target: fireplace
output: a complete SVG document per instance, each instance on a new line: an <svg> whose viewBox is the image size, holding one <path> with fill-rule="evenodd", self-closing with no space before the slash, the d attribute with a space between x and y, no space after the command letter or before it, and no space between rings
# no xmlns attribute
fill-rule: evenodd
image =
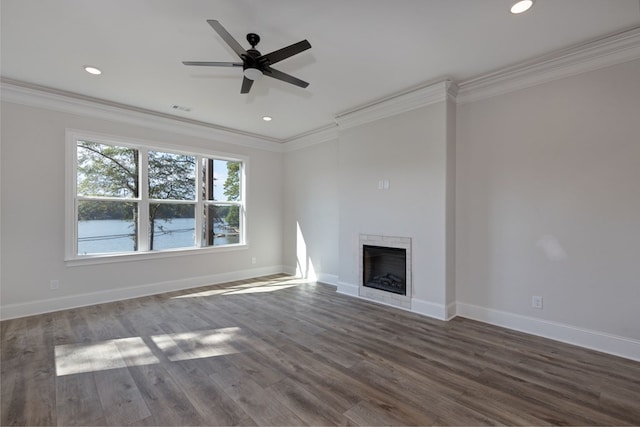
<svg viewBox="0 0 640 427"><path fill-rule="evenodd" d="M360 261L359 296L386 304L408 309L411 308L412 275L411 270L411 239L406 237L367 235L360 235L360 249L359 253Z"/></svg>
<svg viewBox="0 0 640 427"><path fill-rule="evenodd" d="M406 249L402 248L384 247L379 246L363 245L363 286L390 292L401 295L406 295Z"/></svg>

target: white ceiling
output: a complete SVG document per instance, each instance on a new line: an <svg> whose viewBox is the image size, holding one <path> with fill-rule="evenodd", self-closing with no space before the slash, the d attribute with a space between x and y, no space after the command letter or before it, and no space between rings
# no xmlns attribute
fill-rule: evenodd
<svg viewBox="0 0 640 427"><path fill-rule="evenodd" d="M1 71L2 77L186 118L282 141L335 123L336 114L407 89L447 77L460 82L557 50L640 25L640 0L538 0L529 12L516 16L508 12L512 0L46 0L1 0ZM246 34L255 31L262 39L257 48L264 54L307 38L313 48L279 63L273 67L311 83L306 90L267 77L255 83L249 95L240 95L242 73L240 68L188 67L181 64L183 60L212 61L237 61L237 57L207 23L206 19L216 19L247 49ZM82 69L87 63L103 70L102 76L91 76ZM191 108L190 112L174 110L173 105ZM261 121L263 115L273 116L273 122Z"/></svg>

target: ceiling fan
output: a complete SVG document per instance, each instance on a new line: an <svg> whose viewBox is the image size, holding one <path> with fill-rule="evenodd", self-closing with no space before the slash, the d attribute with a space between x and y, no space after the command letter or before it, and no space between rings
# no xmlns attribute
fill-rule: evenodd
<svg viewBox="0 0 640 427"><path fill-rule="evenodd" d="M218 34L235 52L243 62L216 62L194 61L183 61L183 65L198 66L209 66L238 67L242 66L244 75L241 88L241 93L245 94L249 92L254 81L265 75L300 87L305 88L310 84L295 77L275 69L271 67L271 65L311 48L310 44L307 39L264 55L254 48L260 42L260 37L254 33L247 34L247 40L252 47L246 50L235 40L217 20L207 20L207 22Z"/></svg>

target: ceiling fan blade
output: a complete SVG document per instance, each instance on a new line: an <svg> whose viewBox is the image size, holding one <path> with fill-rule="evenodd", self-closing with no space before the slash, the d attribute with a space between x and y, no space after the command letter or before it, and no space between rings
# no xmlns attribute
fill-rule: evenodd
<svg viewBox="0 0 640 427"><path fill-rule="evenodd" d="M304 40L299 42L283 48L264 55L259 60L266 59L268 62L268 64L274 64L282 60L290 57L310 48L311 48L310 43L306 40Z"/></svg>
<svg viewBox="0 0 640 427"><path fill-rule="evenodd" d="M250 90L254 81L250 79L249 79L245 76L243 78L241 90L241 94L244 94L249 93Z"/></svg>
<svg viewBox="0 0 640 427"><path fill-rule="evenodd" d="M217 20L207 20L207 22L218 34L236 53L240 57L246 55L246 51L226 30Z"/></svg>
<svg viewBox="0 0 640 427"><path fill-rule="evenodd" d="M183 61L181 62L185 65L192 66L215 66L230 67L234 67L243 66L243 63L239 62L240 63L234 62L217 62L195 61Z"/></svg>
<svg viewBox="0 0 640 427"><path fill-rule="evenodd" d="M310 84L295 77L270 67L265 67L265 73L264 75L283 81L300 87L305 88Z"/></svg>

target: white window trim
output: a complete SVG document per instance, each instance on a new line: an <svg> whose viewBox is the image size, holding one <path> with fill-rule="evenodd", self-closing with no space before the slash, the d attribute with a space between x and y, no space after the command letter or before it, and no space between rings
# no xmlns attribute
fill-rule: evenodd
<svg viewBox="0 0 640 427"><path fill-rule="evenodd" d="M248 250L247 215L247 190L246 185L249 167L249 157L217 151L152 141L129 138L74 129L65 129L65 247L64 260L66 266L75 266L111 263L196 255L243 250ZM145 242L139 242L139 251L135 252L88 255L79 256L76 249L77 239L77 229L76 225L77 213L76 201L77 171L77 140L85 140L100 143L128 147L143 150L154 150L160 149L181 154L193 155L222 160L238 161L242 162L241 175L241 198L243 202L240 206L240 225L242 230L240 243L220 246L178 248L159 251L142 251L148 249L146 239L139 239ZM145 191L147 184L146 156L141 156L141 191ZM141 237L148 235L148 221L142 220L149 215L143 216L142 208L139 217L138 229ZM200 212L206 203L200 196L196 194L195 207ZM200 215L195 215L196 229L200 229L202 225L202 219ZM196 176L200 176L201 168L200 162L196 162ZM130 200L140 203L140 197ZM214 204L227 204L224 200ZM161 200L164 203L174 201ZM238 205L231 201L230 205Z"/></svg>

